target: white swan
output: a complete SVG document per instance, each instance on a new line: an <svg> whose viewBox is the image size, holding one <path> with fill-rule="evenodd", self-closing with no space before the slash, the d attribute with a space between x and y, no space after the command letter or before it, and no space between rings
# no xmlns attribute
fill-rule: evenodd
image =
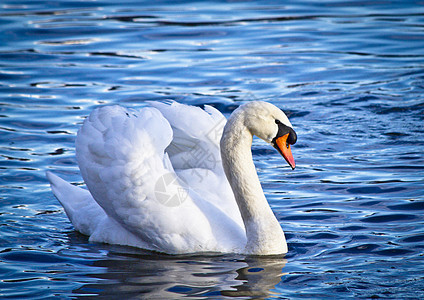
<svg viewBox="0 0 424 300"><path fill-rule="evenodd" d="M147 107L138 111L117 106L106 106L95 109L85 121L77 136L76 143L76 153L79 167L89 191L70 184L47 171L53 192L63 206L75 229L90 237L90 241L127 245L172 254L203 252L221 252L266 255L287 253L287 246L284 234L264 195L253 163L251 151L252 137L255 135L276 147L294 170L295 164L289 147L296 142L296 135L286 115L274 105L265 102L255 101L241 106L234 111L227 122L220 112L207 105L205 109L179 104L150 103L152 107Z"/></svg>

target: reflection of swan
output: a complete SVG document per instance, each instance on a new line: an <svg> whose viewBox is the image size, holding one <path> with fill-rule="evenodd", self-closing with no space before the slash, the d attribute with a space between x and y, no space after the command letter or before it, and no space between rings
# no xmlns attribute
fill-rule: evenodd
<svg viewBox="0 0 424 300"><path fill-rule="evenodd" d="M128 245L168 253L187 253L211 251L266 255L286 253L287 247L283 231L268 205L255 170L250 149L253 134L276 147L293 169L294 162L289 145L296 143L296 135L286 115L274 105L263 102L250 102L235 110L222 130L225 118L215 109L206 105L205 110L176 103L171 104L155 103L150 107L137 111L115 106L97 108L85 121L77 136L76 145L77 160L83 177L89 191L70 185L55 175L47 173L54 193L63 205L68 216L77 230L89 236L91 241Z"/></svg>
<svg viewBox="0 0 424 300"><path fill-rule="evenodd" d="M140 251L132 252L130 248L124 249L114 246L106 247L109 253L98 260L91 261L89 266L84 269L85 278L84 285L73 291L73 295L84 297L88 294L106 298L166 299L195 298L217 299L235 297L233 298L263 299L274 296L276 286L281 282L282 272L286 262L281 256L262 257L244 257L240 255L231 255L173 256L152 253L140 254ZM80 244L79 249L85 250L84 245ZM76 239L70 239L70 243L74 243ZM83 257L87 257L86 250Z"/></svg>

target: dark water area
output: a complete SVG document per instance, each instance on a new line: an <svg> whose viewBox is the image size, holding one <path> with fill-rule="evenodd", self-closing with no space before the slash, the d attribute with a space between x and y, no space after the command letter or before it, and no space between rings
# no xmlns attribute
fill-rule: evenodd
<svg viewBox="0 0 424 300"><path fill-rule="evenodd" d="M199 1L72 1L20 1L4 0L0 5L0 298L83 298L87 296L151 299L254 298L290 299L303 298L358 298L423 299L424 292L424 3L419 1ZM44 174L47 169L78 185L83 184L75 158L74 143L77 131L85 117L98 105L117 104L137 108L145 105L145 101L168 99L195 105L211 104L227 115L240 104L254 100L264 100L275 104L287 112L298 135L298 143L292 148L297 166L293 172L275 150L258 140L254 140L253 155L266 196L286 234L289 250L285 257L248 257L240 255L215 255L175 256L150 253L134 248L93 243L75 231L51 191Z"/></svg>

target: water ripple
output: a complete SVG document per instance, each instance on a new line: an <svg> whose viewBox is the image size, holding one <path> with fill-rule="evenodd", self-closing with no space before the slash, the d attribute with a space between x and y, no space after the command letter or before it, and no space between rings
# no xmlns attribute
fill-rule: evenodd
<svg viewBox="0 0 424 300"><path fill-rule="evenodd" d="M164 1L58 1L54 2L5 0L0 11L0 95L0 170L0 251L1 293L8 298L75 298L87 296L149 298L329 298L421 298L424 287L422 256L424 245L423 224L424 116L424 24L421 4L416 1L393 2L299 1L295 3L230 1L217 3L177 1L171 5ZM45 170L52 170L74 184L83 185L75 158L75 136L85 117L97 105L120 104L131 107L144 106L146 100L162 101L169 99L200 106L208 103L228 115L243 102L262 100L276 104L287 112L300 138L293 149L298 168L292 172L269 146L254 139L252 151L266 197L286 233L290 252L284 257L263 258L234 255L205 254L190 256L168 256L132 248L93 243L74 231L63 210L53 196L45 178Z"/></svg>

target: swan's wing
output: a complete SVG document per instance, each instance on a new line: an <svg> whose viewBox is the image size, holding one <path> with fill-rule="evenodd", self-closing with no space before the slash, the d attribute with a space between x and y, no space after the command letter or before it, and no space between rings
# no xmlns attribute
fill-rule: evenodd
<svg viewBox="0 0 424 300"><path fill-rule="evenodd" d="M173 133L173 138L171 144L167 147L166 151L169 155L174 168L180 170L197 168L209 170L216 172L222 171L222 168L219 144L226 121L225 117L217 110L210 106L205 106L205 111L198 107L181 104L173 101L169 104L158 102L149 102L149 104L160 110L163 115L168 121L172 127Z"/></svg>
<svg viewBox="0 0 424 300"><path fill-rule="evenodd" d="M173 132L173 138L170 144L166 149L174 168L178 175L182 178L207 201L216 206L242 227L244 227L233 193L224 172L222 165L220 149L220 141L226 121L226 118L216 109L210 106L206 105L204 110L198 107L185 105L175 102L168 103L156 102L149 102L149 104L159 109L171 125Z"/></svg>
<svg viewBox="0 0 424 300"><path fill-rule="evenodd" d="M204 251L235 251L227 247L234 247L235 242L240 236L238 224L203 201L195 191L189 190L176 174L165 150L172 140L172 130L170 124L156 108L145 108L140 111L136 111L117 106L107 106L96 109L85 121L77 136L76 145L77 158L82 175L91 194L108 216L149 245L149 249L173 253ZM231 232L224 234L223 230L215 228L222 225ZM223 237L228 237L227 241L219 240Z"/></svg>
<svg viewBox="0 0 424 300"><path fill-rule="evenodd" d="M159 112L153 109L145 109L140 112L133 111L116 105L96 108L85 121L77 135L76 144L76 155L82 175L87 186L94 198L109 216L117 218L117 208L119 198L124 199L128 196L132 196L127 192L134 192L133 187L140 188L137 202L142 203L148 191L143 191L143 185L152 184L157 174L165 171L160 153L169 143L172 137L172 133L168 124L161 116Z"/></svg>

